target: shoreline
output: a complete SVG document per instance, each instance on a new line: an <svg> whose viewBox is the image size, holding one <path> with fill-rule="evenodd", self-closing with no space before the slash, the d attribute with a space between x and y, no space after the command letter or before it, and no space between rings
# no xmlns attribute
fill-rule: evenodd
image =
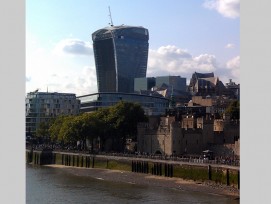
<svg viewBox="0 0 271 204"><path fill-rule="evenodd" d="M147 174L131 172L126 171L105 169L96 168L74 167L61 165L57 165L53 164L54 165L45 165L43 166L54 168L60 168L65 171L74 175L79 176L86 177L90 177L95 179L108 181L119 182L138 185L148 185L165 188L169 188L176 189L184 191L190 191L199 192L216 195L228 196L234 199L240 199L240 191L232 186L228 186L220 184L216 184L216 183L212 181L208 181L200 182L202 181L185 180L181 178L172 177L172 178L168 177L158 176Z"/></svg>

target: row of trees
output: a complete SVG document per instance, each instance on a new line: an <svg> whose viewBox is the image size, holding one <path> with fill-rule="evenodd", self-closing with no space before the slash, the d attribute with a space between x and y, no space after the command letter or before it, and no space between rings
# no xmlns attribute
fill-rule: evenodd
<svg viewBox="0 0 271 204"><path fill-rule="evenodd" d="M94 112L88 113L84 113L79 115L73 116L59 116L53 119L47 123L41 123L37 131L37 136L43 137L45 136L49 137L51 142L60 142L63 144L67 143L75 145L77 141L83 141L83 146L86 147L86 138L91 142L91 146L93 149L93 141L99 139L100 143L101 151L103 151L105 142L109 139L112 143L112 151L123 151L125 147L127 137L136 140L137 128L137 124L140 122L146 122L148 118L144 115L144 111L139 104L121 101L115 105L107 108L102 108Z"/></svg>

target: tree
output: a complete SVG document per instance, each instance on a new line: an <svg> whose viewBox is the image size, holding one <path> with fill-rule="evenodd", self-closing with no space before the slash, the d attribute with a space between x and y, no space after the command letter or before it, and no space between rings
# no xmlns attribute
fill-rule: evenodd
<svg viewBox="0 0 271 204"><path fill-rule="evenodd" d="M51 124L49 128L49 132L51 140L52 141L57 142L55 141L60 141L59 134L61 128L66 116L60 115L62 116L55 117L57 118L52 119Z"/></svg>
<svg viewBox="0 0 271 204"><path fill-rule="evenodd" d="M225 112L229 114L230 114L231 119L240 119L240 102L237 100L234 101L233 100L227 108L226 108Z"/></svg>
<svg viewBox="0 0 271 204"><path fill-rule="evenodd" d="M115 130L117 135L116 136L115 140L116 144L115 144L118 150L123 151L125 147L127 137L134 139L136 138L137 130L137 125L139 122L143 122L147 121L147 117L145 116L144 111L140 105L140 104L128 102L120 101L120 102L116 104L116 105L109 108L108 121L110 121L112 124L113 129ZM116 145L119 144L121 145Z"/></svg>
<svg viewBox="0 0 271 204"><path fill-rule="evenodd" d="M41 122L41 124L40 122L36 131L36 136L38 137L43 139L41 140L47 140L49 136L49 123L47 122Z"/></svg>
<svg viewBox="0 0 271 204"><path fill-rule="evenodd" d="M40 122L36 131L36 136L38 137L42 137L50 135L49 134L49 130L48 132L49 126L50 125L46 122L41 122L41 124Z"/></svg>
<svg viewBox="0 0 271 204"><path fill-rule="evenodd" d="M76 118L76 122L78 130L77 135L78 133L78 138L83 141L83 145L85 149L86 147L86 143L85 145L86 139L89 139L91 142L91 150L93 153L93 148L94 144L93 142L98 136L99 135L98 132L99 124L98 126L99 120L98 116L97 118L95 114L96 113L84 113Z"/></svg>

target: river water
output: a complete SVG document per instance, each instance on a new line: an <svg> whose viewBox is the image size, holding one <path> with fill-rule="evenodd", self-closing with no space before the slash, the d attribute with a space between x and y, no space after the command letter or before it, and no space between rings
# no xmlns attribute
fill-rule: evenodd
<svg viewBox="0 0 271 204"><path fill-rule="evenodd" d="M236 204L240 201L224 196L205 194L204 193L183 191L176 189L167 189L159 187L155 187L138 185L100 180L88 177L79 177L64 171L58 168L43 167L39 166L26 165L26 204L73 204L78 203L82 204L93 203L113 204L132 203L151 203L155 204L164 203L162 204L171 203L180 203L205 204L209 203L230 204Z"/></svg>

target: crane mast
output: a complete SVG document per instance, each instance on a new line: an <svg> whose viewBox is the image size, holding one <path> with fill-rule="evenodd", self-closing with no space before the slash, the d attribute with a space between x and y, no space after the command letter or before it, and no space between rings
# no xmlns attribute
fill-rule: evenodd
<svg viewBox="0 0 271 204"><path fill-rule="evenodd" d="M109 15L111 23L110 25L113 26L112 16L111 15L110 6L108 7L109 9Z"/></svg>

